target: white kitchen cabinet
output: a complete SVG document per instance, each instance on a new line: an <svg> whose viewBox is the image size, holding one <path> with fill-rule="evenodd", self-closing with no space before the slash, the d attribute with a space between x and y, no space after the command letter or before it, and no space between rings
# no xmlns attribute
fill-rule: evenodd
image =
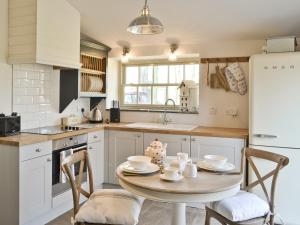
<svg viewBox="0 0 300 225"><path fill-rule="evenodd" d="M240 171L241 161L241 155L242 151L246 144L244 139L232 138L210 137L191 136L191 157L196 160L198 159L202 159L204 155L213 154L222 155L227 157L229 162L234 164L236 168L236 171Z"/></svg>
<svg viewBox="0 0 300 225"><path fill-rule="evenodd" d="M30 224L29 222L34 219L42 215L51 209L52 197L52 154L31 159L26 161L20 162L20 218L21 224Z"/></svg>
<svg viewBox="0 0 300 225"><path fill-rule="evenodd" d="M108 139L109 163L109 180L108 178L109 183L114 184L118 184L118 182L116 178L116 170L118 166L122 163L126 161L128 156L137 155L143 155L143 133L139 132L112 131L109 131Z"/></svg>
<svg viewBox="0 0 300 225"><path fill-rule="evenodd" d="M149 133L144 133L144 149L145 149L149 146L151 142L157 139L163 143L167 143L167 155L170 156L176 156L177 153L180 152L188 153L190 156L190 136L186 135L177 135L169 134Z"/></svg>
<svg viewBox="0 0 300 225"><path fill-rule="evenodd" d="M10 64L30 63L34 63L52 65L60 67L76 68L80 68L80 13L65 0L29 0L25 1L21 0L9 0L9 49L8 60Z"/></svg>
<svg viewBox="0 0 300 225"><path fill-rule="evenodd" d="M93 172L94 187L99 187L103 184L104 180L104 131L101 131L97 132L93 132L88 134L88 149L89 157L91 165Z"/></svg>

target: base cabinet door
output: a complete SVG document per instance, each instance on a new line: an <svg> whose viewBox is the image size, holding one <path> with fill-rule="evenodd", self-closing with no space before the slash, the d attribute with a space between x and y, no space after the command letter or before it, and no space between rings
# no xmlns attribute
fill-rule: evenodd
<svg viewBox="0 0 300 225"><path fill-rule="evenodd" d="M119 165L124 162L127 161L127 157L134 155L143 155L143 133L139 132L112 131L109 131L109 139L108 143L109 147L108 152L109 150L109 183L114 184L118 184L118 181L116 175L116 170Z"/></svg>
<svg viewBox="0 0 300 225"><path fill-rule="evenodd" d="M240 171L241 163L241 156L242 151L245 146L245 140L243 139L231 138L209 137L202 137L192 136L191 139L191 156L194 161L201 159L203 159L204 155L222 155L228 158L228 162L234 164L236 168L235 171Z"/></svg>
<svg viewBox="0 0 300 225"><path fill-rule="evenodd" d="M177 153L180 152L188 153L190 156L190 136L184 135L163 134L152 133L144 133L144 149L145 149L149 146L151 142L157 139L163 143L169 144L167 146L167 155L170 156L176 156Z"/></svg>
<svg viewBox="0 0 300 225"><path fill-rule="evenodd" d="M21 162L20 165L20 212L21 224L30 224L29 222L34 219L45 213L51 209L52 193L52 161L51 155L48 155L40 157Z"/></svg>
<svg viewBox="0 0 300 225"><path fill-rule="evenodd" d="M101 142L97 142L88 144L88 149L89 157L93 173L94 188L95 187L99 187L103 184L104 180L104 150L103 141L99 141Z"/></svg>

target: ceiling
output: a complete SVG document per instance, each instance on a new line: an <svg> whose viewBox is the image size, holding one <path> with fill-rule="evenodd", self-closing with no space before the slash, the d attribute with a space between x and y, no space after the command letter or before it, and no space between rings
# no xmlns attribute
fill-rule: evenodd
<svg viewBox="0 0 300 225"><path fill-rule="evenodd" d="M163 34L147 36L134 35L127 32L126 29L131 20L135 17L139 15L144 3L143 0L67 0L81 12L81 29L84 34L113 48L125 45L133 46L156 45L162 45L173 42L178 42L184 44L195 44L207 41L222 40L251 40L264 39L270 36L275 36L292 35L299 36L300 32L300 0L228 0L224 1L216 0L149 0L148 3L153 17L159 18L166 28Z"/></svg>

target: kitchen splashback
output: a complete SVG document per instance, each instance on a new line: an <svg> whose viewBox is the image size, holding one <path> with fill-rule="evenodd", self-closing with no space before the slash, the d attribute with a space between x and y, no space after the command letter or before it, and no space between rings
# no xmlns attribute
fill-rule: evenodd
<svg viewBox="0 0 300 225"><path fill-rule="evenodd" d="M71 114L80 115L80 109L84 108L89 111L89 99L81 99L75 100L60 114L58 113L59 95L59 70L53 70L52 66L36 64L22 64L18 65L13 65L13 111L17 112L21 114L21 129L28 129L38 127L55 125L60 124L60 118L63 116L68 116Z"/></svg>

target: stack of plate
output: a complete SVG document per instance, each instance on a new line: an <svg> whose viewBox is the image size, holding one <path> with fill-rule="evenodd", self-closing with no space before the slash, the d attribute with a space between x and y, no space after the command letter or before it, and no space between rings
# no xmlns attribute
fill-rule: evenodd
<svg viewBox="0 0 300 225"><path fill-rule="evenodd" d="M131 174L150 174L159 171L159 169L160 169L158 165L151 163L148 164L145 169L137 169L133 167L128 163L130 162L125 162L121 164L120 167L123 172Z"/></svg>

